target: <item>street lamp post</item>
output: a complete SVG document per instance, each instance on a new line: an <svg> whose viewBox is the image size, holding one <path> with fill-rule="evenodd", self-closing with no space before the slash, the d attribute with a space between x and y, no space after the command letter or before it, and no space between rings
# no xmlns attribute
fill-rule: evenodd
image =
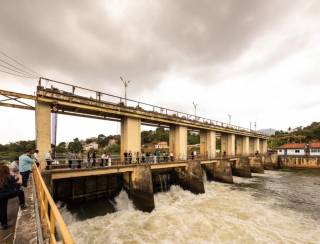
<svg viewBox="0 0 320 244"><path fill-rule="evenodd" d="M125 90L125 106L127 106L127 89L128 85L130 82L130 80L124 80L120 75L120 80L123 82Z"/></svg>
<svg viewBox="0 0 320 244"><path fill-rule="evenodd" d="M196 118L196 111L198 106L199 105L194 102L193 103L194 109L195 110L194 115L195 113L195 120Z"/></svg>
<svg viewBox="0 0 320 244"><path fill-rule="evenodd" d="M232 115L230 114L228 114L229 120L229 125L231 125L231 119Z"/></svg>

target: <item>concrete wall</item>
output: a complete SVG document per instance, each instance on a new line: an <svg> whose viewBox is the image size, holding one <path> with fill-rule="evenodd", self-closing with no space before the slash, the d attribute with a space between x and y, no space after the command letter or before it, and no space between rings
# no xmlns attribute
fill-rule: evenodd
<svg viewBox="0 0 320 244"><path fill-rule="evenodd" d="M133 161L135 161L135 157L136 153L141 151L141 121L142 120L133 118L125 117L126 118L122 118L121 125L121 157L123 161L123 153L125 152L129 152L131 151L133 155Z"/></svg>
<svg viewBox="0 0 320 244"><path fill-rule="evenodd" d="M170 126L169 139L169 144L170 152L173 152L175 160L186 160L187 158L187 127L181 126L172 126L171 128Z"/></svg>
<svg viewBox="0 0 320 244"><path fill-rule="evenodd" d="M319 169L320 167L320 157L312 156L297 157L293 156L285 157L287 156L280 156L279 159L279 164L281 168L307 168L305 169L311 168L315 168Z"/></svg>
<svg viewBox="0 0 320 244"><path fill-rule="evenodd" d="M46 153L50 150L51 150L51 107L47 104L39 102L36 102L35 118L36 126L36 146L39 151L40 165L41 170L45 169L46 163L44 159Z"/></svg>
<svg viewBox="0 0 320 244"><path fill-rule="evenodd" d="M212 159L210 158L215 158L216 154L216 133L212 131L208 131L204 130L202 131L200 131L200 156L202 157Z"/></svg>

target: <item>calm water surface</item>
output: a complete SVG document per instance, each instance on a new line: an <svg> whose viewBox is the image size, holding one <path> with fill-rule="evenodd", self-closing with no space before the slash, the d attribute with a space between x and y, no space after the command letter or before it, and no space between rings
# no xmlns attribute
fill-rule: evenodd
<svg viewBox="0 0 320 244"><path fill-rule="evenodd" d="M77 206L61 207L63 215L77 243L193 243L320 243L320 170L300 170L298 171L268 171L264 174L254 174L254 178L248 179L234 177L235 184L231 185L214 182L205 182L205 194L195 195L176 186L172 186L169 192L155 194L156 209L151 213L145 213L135 210L126 193L123 190L113 203L103 200Z"/></svg>

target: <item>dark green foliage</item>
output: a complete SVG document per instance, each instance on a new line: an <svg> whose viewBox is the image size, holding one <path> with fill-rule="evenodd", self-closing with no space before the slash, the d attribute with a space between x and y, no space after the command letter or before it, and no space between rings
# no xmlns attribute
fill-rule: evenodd
<svg viewBox="0 0 320 244"><path fill-rule="evenodd" d="M274 136L271 137L268 141L268 147L271 148L276 148L286 143L308 143L312 141L319 141L320 139L320 122L313 122L312 124L303 128L302 126L292 129L289 127L287 132L280 130L281 131L276 131Z"/></svg>
<svg viewBox="0 0 320 244"><path fill-rule="evenodd" d="M0 160L8 160L10 161L24 153L24 152L32 150L35 150L35 141L33 140L31 141L19 141L15 143L11 143L3 145L0 144Z"/></svg>
<svg viewBox="0 0 320 244"><path fill-rule="evenodd" d="M82 151L83 149L82 144L78 138L73 139L73 142L70 142L68 145L68 151L75 153L83 152Z"/></svg>

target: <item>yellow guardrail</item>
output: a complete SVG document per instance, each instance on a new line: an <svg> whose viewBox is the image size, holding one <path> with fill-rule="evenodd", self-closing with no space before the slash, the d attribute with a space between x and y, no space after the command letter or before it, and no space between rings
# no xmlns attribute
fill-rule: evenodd
<svg viewBox="0 0 320 244"><path fill-rule="evenodd" d="M39 203L41 224L42 223L45 236L49 234L50 243L57 244L56 235L56 227L58 228L59 232L58 232L62 242L68 244L73 244L74 241L54 201L44 181L38 168L34 166L33 171L33 175L36 187L37 195Z"/></svg>

